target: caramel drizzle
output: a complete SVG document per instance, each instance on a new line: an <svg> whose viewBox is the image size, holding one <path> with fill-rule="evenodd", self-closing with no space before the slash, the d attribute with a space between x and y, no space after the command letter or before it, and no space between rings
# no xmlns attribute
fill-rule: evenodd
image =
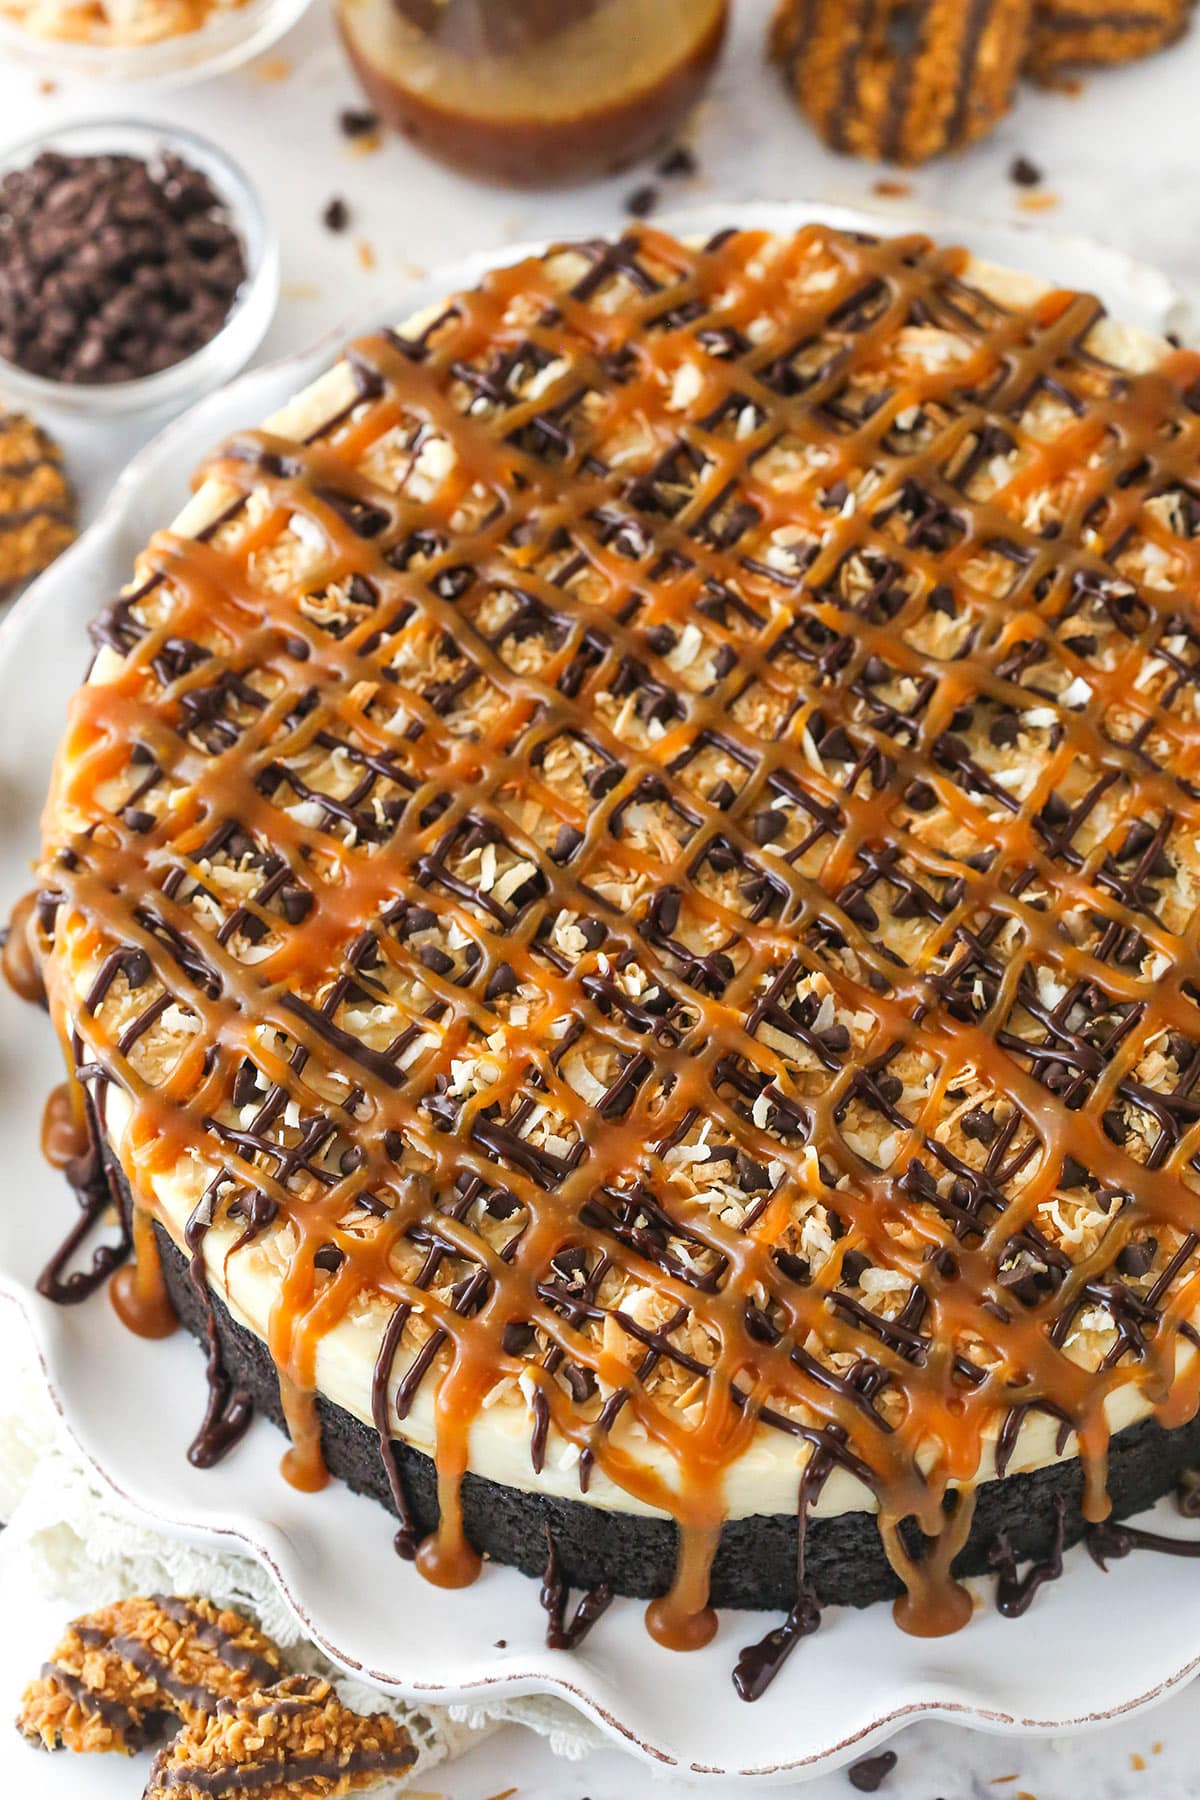
<svg viewBox="0 0 1200 1800"><path fill-rule="evenodd" d="M1105 1399L1134 1381L1167 1424L1194 1410L1199 1366L1174 1367L1195 1303L1197 1054L1164 1093L1134 1073L1154 1031L1198 1034L1196 934L1169 930L1144 896L1157 856L1199 823L1191 600L1118 577L1110 561L1136 529L1200 575L1198 548L1143 512L1145 500L1194 480L1200 460L1194 356L1130 377L1087 349L1097 302L1063 293L1008 312L962 282L963 257L914 237L879 244L811 227L770 255L764 234L728 234L695 251L648 230L582 250L587 272L565 293L538 261L492 275L414 339L387 332L353 346L360 402L305 444L246 434L208 470L263 510L234 546L159 534L144 556L142 589L107 609L96 635L125 658L116 679L76 695L51 807L44 876L61 897L49 975L60 1030L69 1008L59 957L101 969L77 1018L83 1079L120 1085L134 1105L121 1150L140 1199L189 1146L218 1162L246 1242L277 1222L291 1237L269 1348L297 1390L312 1390L318 1341L365 1291L394 1309L375 1388L381 1438L435 1369L440 1526L417 1557L430 1578L454 1584L475 1572L457 1498L472 1424L499 1375L532 1374L535 1469L552 1430L624 1489L680 1521L679 1575L649 1617L664 1642L703 1642L725 1476L760 1427L788 1434L873 1488L910 1630L950 1630L966 1615L948 1565L970 1519L965 1495L947 1527L946 1494L975 1477L985 1439L1002 1417L1001 1462L1031 1409L1078 1435L1092 1519L1104 1514ZM738 1227L671 1193L665 1155L703 1117L740 1153L784 1172ZM1022 708L1051 709L1056 731L1024 799L994 781L954 728L961 707ZM293 514L325 541L318 587L354 579L350 623L328 632L252 574ZM785 1014L826 1083L807 1092L761 1035L804 970L827 976L841 1010L872 1021L860 1053ZM378 968L421 972L439 1048L405 1067L420 1021L380 1052L337 1021ZM261 889L208 934L180 897L234 827L270 850ZM1068 1158L1104 1184L1114 1224L1087 1255L1059 1256L1034 1223ZM357 466L385 431L446 436L456 464L426 501L392 495ZM499 1023L489 996L514 976L541 996L526 1027L507 1024L500 1080L466 1098L449 1093L451 1058ZM310 825L287 813L286 757L328 743L346 746L362 780ZM1011 1108L980 1166L950 1152L936 1128L968 1069ZM611 1312L642 1358L633 1369L583 1328L605 1320L604 1277L627 1272L676 1308L661 1328ZM843 1233L819 1272L777 1252L791 1197L816 1192ZM476 960L456 978L420 963L406 943L405 908L417 904L469 935ZM563 732L578 735L604 764L586 811L573 807L538 774L547 747ZM139 1074L130 1052L173 995L200 1026L158 1086ZM507 634L478 624L480 594L507 590L523 630L549 632L554 654L534 673L514 668ZM957 337L961 359L872 381L904 327L932 322ZM620 846L624 808L663 797L689 834L675 856ZM432 624L460 659L458 678L428 692L385 666ZM535 871L506 903L456 871L470 843L508 846ZM1181 1246L1148 1294L1123 1283L1112 1259L1143 1225ZM866 1307L839 1286L852 1253L912 1283L900 1313ZM116 1042L96 1015L130 957L158 996ZM587 1105L559 1069L582 1037L616 1052L621 1076ZM784 432L826 457L819 476L781 491L755 465ZM839 1129L850 1102L866 1104L900 1136L889 1170L872 1164ZM872 932L896 893L930 924L919 956L899 962ZM689 621L720 651L706 692L690 691L665 657ZM1098 1372L1065 1353L1078 1314L1109 1306L1119 1338ZM624 914L588 880L603 854L649 877L650 898ZM618 738L593 703L611 690L663 728L647 747ZM971 627L950 661L914 642L919 622L948 603ZM1149 1113L1158 1135L1144 1164L1105 1134L1117 1103ZM906 1113L887 1069L914 1047L938 1065L927 1094ZM549 854L500 803L531 795L568 828ZM660 1365L689 1373L703 1394L696 1424L654 1396ZM1024 428L1021 413L1039 391L1062 397L1074 420L1050 442ZM1008 443L1026 459L999 498L971 496L979 466ZM1052 481L1062 496L1057 535L1028 527L1012 502ZM704 413L666 409L672 373L689 358L703 362ZM745 773L704 792L686 774L701 745L721 747ZM755 682L780 702L771 742L738 721L735 703ZM231 1126L230 1095L247 1058L267 1090L251 1128ZM563 908L603 930L573 962L546 939ZM575 1134L567 1156L528 1143L527 1121L546 1102ZM1077 634L1096 611L1118 626L1117 665L1091 664ZM1015 1244L1046 1262L1047 1286L1019 1294L998 1277ZM241 920L270 924L283 942L252 966L227 948ZM605 462L604 434L635 422L653 448L626 467ZM1037 683L1042 667L1086 674L1091 698L1077 709ZM763 818L777 798L806 822L802 843L776 849ZM743 909L701 890L708 862L743 871ZM446 721L475 683L497 706L468 736ZM471 1225L480 1206L509 1208L517 1223L501 1251ZM141 745L134 797L115 815L99 797ZM514 369L570 362L535 400L509 387ZM911 679L912 705L870 701L877 665ZM879 578L860 596L838 586L845 559L866 549ZM614 977L636 957L661 1004L647 1011ZM1164 960L1154 983L1118 955L1133 933ZM760 548L785 525L810 545L781 569ZM676 1478L658 1477L630 1445L630 1426L661 1447ZM1118 857L1129 821L1158 820L1130 869ZM719 950L690 948L680 912L724 932ZM933 1544L924 1564L907 1555L897 1527L912 1516ZM1000 558L1010 583L998 598L973 573L975 557ZM355 1084L344 1107L324 1100L313 1077L343 1071ZM1069 771L1087 765L1095 779L1071 807L1053 802ZM1091 850L1072 842L1102 800L1114 819ZM825 289L788 293L814 254L832 270ZM1101 919L1090 948L1062 929L1067 908ZM405 1239L425 1257L416 1278L401 1278L390 1255ZM489 496L481 521L450 523L473 486ZM535 1326L536 1360L504 1347L506 1330ZM870 465L880 474L869 500L852 507L850 481ZM704 1326L711 1362L677 1341L686 1322ZM302 1119L282 1145L269 1130L291 1099ZM321 1154L337 1133L357 1152L331 1172ZM287 887L314 901L293 924L279 915ZM596 1403L577 1401L564 1371L601 1383ZM1063 997L1039 998L1034 967L1055 971ZM412 721L391 730L372 706L378 694ZM1086 1022L1103 1004L1117 1020L1098 1043ZM1157 694L1138 682L1155 655L1168 673ZM1107 721L1118 702L1138 723L1124 738ZM1008 920L1023 934L1016 952L993 949ZM572 1017L564 1043L541 1035L544 1020ZM903 436L914 408L928 429L915 450ZM970 861L948 848L956 831L981 847ZM405 1325L417 1312L434 1333L418 1346ZM160 781L182 802L153 812ZM1018 1002L1039 1035L1011 1029ZM931 804L945 831L916 829Z"/></svg>

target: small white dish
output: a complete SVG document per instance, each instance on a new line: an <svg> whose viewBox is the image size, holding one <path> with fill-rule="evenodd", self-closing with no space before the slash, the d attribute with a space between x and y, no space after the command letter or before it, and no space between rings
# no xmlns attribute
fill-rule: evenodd
<svg viewBox="0 0 1200 1800"><path fill-rule="evenodd" d="M239 165L214 144L195 133L163 123L100 118L27 137L0 155L0 177L29 165L41 152L54 151L66 155L125 154L153 163L164 151L173 153L205 174L228 209L230 221L243 243L247 275L218 333L198 350L161 371L132 380L104 383L76 383L47 379L0 357L0 383L7 394L40 416L71 412L96 420L137 413L150 417L180 413L239 373L263 340L278 302L280 282L279 242L256 190Z"/></svg>
<svg viewBox="0 0 1200 1800"><path fill-rule="evenodd" d="M227 1461L202 1473L185 1460L206 1397L202 1355L185 1336L150 1346L126 1333L102 1294L81 1308L56 1308L36 1295L35 1280L72 1219L69 1189L42 1160L38 1139L43 1099L62 1069L48 1022L0 987L0 1143L4 1144L6 1201L0 1205L0 1285L26 1313L55 1399L83 1450L111 1485L162 1527L246 1550L271 1571L305 1630L335 1662L409 1698L474 1704L539 1692L561 1695L647 1763L676 1768L698 1781L792 1782L861 1757L910 1720L925 1714L1011 1734L1073 1733L1154 1704L1200 1669L1200 1567L1136 1554L1102 1574L1080 1549L1070 1554L1065 1578L1042 1593L1026 1618L1009 1622L995 1612L988 1583L978 1584L977 1617L955 1638L919 1641L898 1632L885 1605L858 1612L830 1609L816 1638L801 1644L766 1696L750 1708L736 1698L730 1676L737 1652L779 1618L725 1612L715 1642L691 1656L669 1654L647 1636L640 1602L617 1601L576 1653L547 1651L535 1582L494 1564L466 1591L435 1590L391 1553L392 1524L377 1506L335 1483L318 1495L298 1495L277 1473L283 1438L261 1420ZM260 420L317 375L346 333L312 351L247 376L178 420L129 466L96 523L18 603L0 628L0 910L28 887L45 784L67 700L87 661L86 622L127 577L132 557L150 532L175 515L196 461L227 433ZM989 257L1104 293L1115 315L1154 330L1187 329L1188 301L1166 278L1098 246L1019 229L966 227L959 222L888 218L819 204L740 205L702 211L665 222L681 235L703 235L731 222L785 231L813 218L856 229L930 228ZM511 248L443 271L392 298L392 321L475 281L485 267L521 256ZM1187 1532L1165 1500L1156 1510L1166 1531Z"/></svg>
<svg viewBox="0 0 1200 1800"><path fill-rule="evenodd" d="M164 91L221 74L263 53L299 20L312 0L247 0L243 6L216 14L197 30L141 45L115 45L38 35L12 18L0 17L0 65L18 62L57 82L69 79L94 82L131 92Z"/></svg>

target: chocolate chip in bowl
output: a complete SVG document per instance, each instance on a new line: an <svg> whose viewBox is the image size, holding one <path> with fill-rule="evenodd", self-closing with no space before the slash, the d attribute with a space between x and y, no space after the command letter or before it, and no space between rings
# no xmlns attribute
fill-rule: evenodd
<svg viewBox="0 0 1200 1800"><path fill-rule="evenodd" d="M180 409L235 373L256 349L273 313L278 291L278 251L259 202L244 176L219 150L188 133L151 125L93 122L20 145L0 168L0 383L17 397L37 403L99 413Z"/></svg>

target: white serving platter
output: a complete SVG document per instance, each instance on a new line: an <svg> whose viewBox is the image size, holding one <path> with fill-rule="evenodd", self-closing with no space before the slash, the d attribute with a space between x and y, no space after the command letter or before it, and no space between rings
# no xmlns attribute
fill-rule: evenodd
<svg viewBox="0 0 1200 1800"><path fill-rule="evenodd" d="M107 1481L160 1528L245 1549L268 1567L306 1630L333 1660L408 1698L481 1704L535 1692L562 1695L642 1759L705 1779L793 1780L862 1755L915 1715L938 1715L1009 1733L1073 1732L1154 1703L1200 1668L1200 1566L1136 1555L1101 1573L1080 1550L1069 1555L1066 1578L1043 1593L1023 1621L1002 1620L981 1583L975 1620L955 1638L920 1641L900 1634L885 1605L860 1613L830 1610L817 1636L801 1644L767 1695L751 1708L737 1699L730 1678L737 1651L778 1619L726 1612L714 1643L688 1657L663 1651L643 1630L640 1602L618 1601L576 1653L547 1651L535 1582L492 1565L470 1590L435 1590L391 1553L392 1524L380 1508L335 1484L316 1496L297 1494L277 1473L283 1439L261 1420L225 1463L201 1473L185 1459L206 1399L202 1356L184 1334L152 1346L127 1334L102 1293L78 1308L59 1308L37 1297L34 1282L72 1219L70 1190L39 1153L43 1099L62 1071L50 1024L0 985L0 1129L5 1177L0 1207L0 1288L25 1311L54 1397L79 1445ZM136 549L179 509L195 464L228 433L261 420L332 360L334 340L243 378L173 424L129 465L84 537L29 590L0 626L0 909L28 888L46 782L66 703L87 662L86 622L127 579ZM1102 293L1114 315L1155 330L1189 332L1189 301L1164 277L1100 246L1010 226L986 228L911 216L902 222L826 205L725 205L668 221L683 236L733 223L787 230L812 217L864 229L931 229L992 259ZM396 295L388 317L399 318L476 279L485 265L521 255L513 249L448 269ZM1158 1507L1166 1530L1182 1529L1166 1501Z"/></svg>

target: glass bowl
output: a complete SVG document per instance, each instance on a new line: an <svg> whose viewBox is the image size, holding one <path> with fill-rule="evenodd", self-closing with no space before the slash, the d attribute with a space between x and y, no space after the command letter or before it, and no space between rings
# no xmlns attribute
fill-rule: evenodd
<svg viewBox="0 0 1200 1800"><path fill-rule="evenodd" d="M108 383L75 383L40 376L0 357L0 390L34 410L83 413L95 418L140 412L148 414L181 411L240 371L261 343L278 302L280 278L279 245L256 190L236 163L211 142L182 128L149 122L96 119L29 137L0 155L0 178L31 163L40 152L51 150L70 155L127 154L149 161L170 150L204 173L228 208L230 219L243 244L248 274L223 325L208 343L171 366L139 378Z"/></svg>
<svg viewBox="0 0 1200 1800"><path fill-rule="evenodd" d="M20 62L49 78L93 81L127 89L176 87L226 71L258 55L280 38L306 11L312 0L250 0L233 10L219 12L197 30L140 45L116 45L39 35L12 18L0 16L0 68Z"/></svg>

